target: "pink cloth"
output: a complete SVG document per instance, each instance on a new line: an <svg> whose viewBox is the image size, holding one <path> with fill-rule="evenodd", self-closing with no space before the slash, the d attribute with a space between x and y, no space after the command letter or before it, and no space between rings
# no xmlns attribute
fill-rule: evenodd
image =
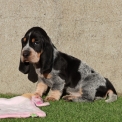
<svg viewBox="0 0 122 122"><path fill-rule="evenodd" d="M9 98L11 99L4 98L0 98L0 118L24 118L32 116L33 117L45 117L46 115L46 113L45 112L41 110L37 107L35 106L45 106L50 104L48 102L44 103L43 102L41 98L38 98L32 97L32 100L31 100L28 98L21 96L16 96L18 97Z"/></svg>

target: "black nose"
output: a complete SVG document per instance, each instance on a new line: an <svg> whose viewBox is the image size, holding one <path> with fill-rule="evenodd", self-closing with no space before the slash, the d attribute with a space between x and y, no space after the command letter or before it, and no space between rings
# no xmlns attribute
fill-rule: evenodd
<svg viewBox="0 0 122 122"><path fill-rule="evenodd" d="M29 50L25 50L23 53L23 57L27 58L30 54L30 51Z"/></svg>

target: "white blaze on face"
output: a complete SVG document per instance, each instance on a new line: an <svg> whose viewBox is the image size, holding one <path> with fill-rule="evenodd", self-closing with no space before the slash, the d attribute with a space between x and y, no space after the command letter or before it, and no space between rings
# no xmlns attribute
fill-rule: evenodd
<svg viewBox="0 0 122 122"><path fill-rule="evenodd" d="M23 51L28 50L30 49L29 42L31 34L31 31L29 34L29 39L28 37L27 43L23 49L22 50L22 54L23 52Z"/></svg>

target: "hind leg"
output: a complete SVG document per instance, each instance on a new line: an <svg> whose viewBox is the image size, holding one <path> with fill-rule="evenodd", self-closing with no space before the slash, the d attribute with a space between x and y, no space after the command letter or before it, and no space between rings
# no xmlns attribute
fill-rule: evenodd
<svg viewBox="0 0 122 122"><path fill-rule="evenodd" d="M62 98L67 101L80 102L93 102L95 97L95 90L90 91L86 90L84 90L83 89L82 94L78 92L73 93L75 92L71 93L69 94L71 95L67 95Z"/></svg>
<svg viewBox="0 0 122 122"><path fill-rule="evenodd" d="M67 101L73 101L71 100L78 98L76 96L72 95L65 95L67 96L63 96L62 98Z"/></svg>
<svg viewBox="0 0 122 122"><path fill-rule="evenodd" d="M67 91L66 92L70 95L66 95L62 97L64 100L69 101L73 101L71 100L76 99L82 95L82 89L78 89L80 90L73 88L69 88L71 87L67 88Z"/></svg>
<svg viewBox="0 0 122 122"><path fill-rule="evenodd" d="M78 99L74 99L73 101L78 102L86 102L87 101L92 102L96 99L95 98L96 95L97 89L100 85L105 86L105 79L103 77L96 73L91 73L93 74L89 74L81 83L82 88L83 92L82 96L77 98Z"/></svg>
<svg viewBox="0 0 122 122"><path fill-rule="evenodd" d="M79 96L67 95L62 98L67 101L80 102L93 102L94 101L94 97L92 98L91 96L84 94L83 95L78 97Z"/></svg>
<svg viewBox="0 0 122 122"><path fill-rule="evenodd" d="M74 102L93 102L95 98L95 90L89 91L83 90L83 92L82 96L78 97L74 99L71 100Z"/></svg>

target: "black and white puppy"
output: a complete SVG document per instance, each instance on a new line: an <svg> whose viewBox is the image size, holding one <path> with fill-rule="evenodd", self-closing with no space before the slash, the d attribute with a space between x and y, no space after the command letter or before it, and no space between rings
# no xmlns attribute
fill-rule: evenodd
<svg viewBox="0 0 122 122"><path fill-rule="evenodd" d="M58 51L51 41L51 40L47 34L42 28L38 27L33 27L26 32L25 36L21 39L22 44L22 48L21 53L19 70L25 74L28 74L28 78L33 82L39 81L38 82L37 88L35 93L40 95L41 97L45 91L46 91L49 86L50 90L45 100L50 101L59 100L62 95L63 92L66 91L67 95L63 96L64 99L68 101L82 102L89 101L94 101L95 99L102 98L108 98L105 102L112 102L117 100L117 94L115 89L109 80L105 78L98 73L96 71L80 60L74 57Z"/></svg>

